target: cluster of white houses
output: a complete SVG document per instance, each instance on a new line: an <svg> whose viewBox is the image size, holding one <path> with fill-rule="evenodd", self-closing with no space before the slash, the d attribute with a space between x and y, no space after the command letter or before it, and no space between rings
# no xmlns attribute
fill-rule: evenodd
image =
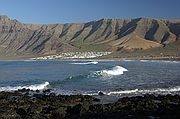
<svg viewBox="0 0 180 119"><path fill-rule="evenodd" d="M111 54L111 52L69 52L65 53L60 53L55 55L41 56L43 57L29 58L35 60L39 60L54 59L78 59L93 58L100 57L106 55Z"/></svg>

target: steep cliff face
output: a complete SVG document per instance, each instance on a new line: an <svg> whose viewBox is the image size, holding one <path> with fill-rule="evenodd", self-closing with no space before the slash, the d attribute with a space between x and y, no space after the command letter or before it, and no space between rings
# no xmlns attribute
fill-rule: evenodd
<svg viewBox="0 0 180 119"><path fill-rule="evenodd" d="M32 24L25 24L21 23L16 20L12 20L6 16L0 16L0 55L7 55L12 56L34 54L51 54L61 52L74 51L89 50L91 51L96 50L96 47L106 46L101 49L106 50L115 51L118 49L125 49L129 50L138 49L145 49L162 46L160 44L167 44L171 42L174 42L180 39L180 20L169 20L149 19L145 18L131 19L103 19L86 23L57 24L44 25ZM86 48L91 45L94 47Z"/></svg>

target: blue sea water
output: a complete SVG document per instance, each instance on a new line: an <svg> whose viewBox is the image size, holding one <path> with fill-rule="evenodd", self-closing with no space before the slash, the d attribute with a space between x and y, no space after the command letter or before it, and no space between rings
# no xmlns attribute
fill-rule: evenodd
<svg viewBox="0 0 180 119"><path fill-rule="evenodd" d="M105 95L119 95L117 96L126 95L135 95L149 93L165 94L174 93L180 93L180 61L167 61L145 60L130 60L108 61L104 60L100 61L86 61L88 60L80 61L81 60L71 61L54 60L52 61L0 61L0 91L11 91L24 88L29 88L33 90L40 90L49 88L52 89L55 93L60 94L72 95L73 94L80 94L97 95L98 91L102 91Z"/></svg>

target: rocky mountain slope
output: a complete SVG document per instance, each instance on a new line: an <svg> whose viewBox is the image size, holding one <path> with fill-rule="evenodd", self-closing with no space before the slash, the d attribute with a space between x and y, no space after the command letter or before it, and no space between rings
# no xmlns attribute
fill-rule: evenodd
<svg viewBox="0 0 180 119"><path fill-rule="evenodd" d="M86 23L79 23L57 24L24 24L16 20L12 20L6 16L0 16L0 56L12 56L35 55L55 54L59 52L78 51L112 51L129 50L131 51L148 49L156 47L163 47L164 44L168 44L172 42L177 42L180 38L180 20L172 20L150 19L146 18L128 19L103 19Z"/></svg>

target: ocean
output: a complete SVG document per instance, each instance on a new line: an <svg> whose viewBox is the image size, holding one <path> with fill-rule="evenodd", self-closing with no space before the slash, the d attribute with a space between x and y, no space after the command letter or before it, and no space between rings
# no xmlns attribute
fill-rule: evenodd
<svg viewBox="0 0 180 119"><path fill-rule="evenodd" d="M23 61L0 61L0 91L13 91L24 88L34 90L39 90L52 89L52 93L53 92L57 94L68 95L75 95L79 94L86 95L98 95L99 92L101 92L108 96L119 96L117 97L125 96L129 96L147 94L178 94L180 91L180 62L178 61L147 60L84 60L57 60L37 61L25 60Z"/></svg>

